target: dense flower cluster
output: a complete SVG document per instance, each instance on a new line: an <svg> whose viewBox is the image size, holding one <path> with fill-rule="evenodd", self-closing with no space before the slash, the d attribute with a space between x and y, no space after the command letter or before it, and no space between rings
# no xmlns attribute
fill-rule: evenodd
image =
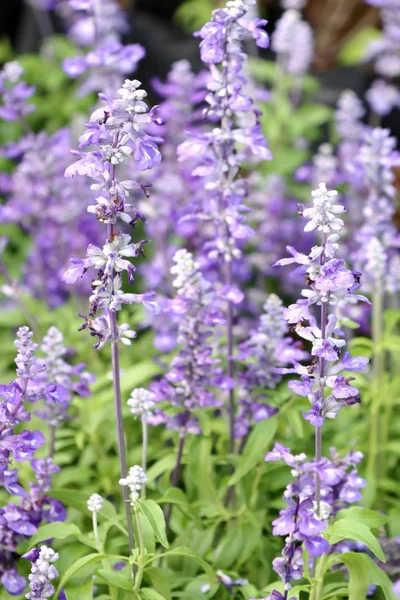
<svg viewBox="0 0 400 600"><path fill-rule="evenodd" d="M283 582L287 599L292 581L303 578L303 556L302 547L303 543L311 557L317 557L330 551L330 546L322 534L326 530L328 518L342 508L359 501L361 497L360 491L365 485L365 481L358 475L357 466L364 456L359 452L351 452L341 459L335 449L331 449L331 459L323 458L318 461L307 462L306 454L294 455L280 443L276 443L274 449L266 455L266 462L282 460L291 468L294 479L287 487L283 497L288 506L280 511L280 516L273 521L273 536L287 536L281 556L273 561L273 567ZM321 505L317 515L315 498L315 472L321 484ZM274 600L284 597L275 592Z"/></svg>
<svg viewBox="0 0 400 600"><path fill-rule="evenodd" d="M136 69L137 64L144 56L145 52L143 47L139 44L132 44L124 45L120 40L120 35L128 30L127 21L122 8L116 0L109 0L77 2L70 0L64 0L59 7L59 11L63 16L69 30L69 35L74 42L81 46L90 48L87 54L66 58L63 65L65 72L72 78L84 77L79 89L80 95L85 95L91 92L101 92L111 94L121 85L123 76L131 75Z"/></svg>
<svg viewBox="0 0 400 600"><path fill-rule="evenodd" d="M7 120L23 120L25 133L19 141L8 143L3 151L8 158L17 162L16 167L11 175L4 175L0 185L7 202L0 209L0 222L14 222L21 226L33 236L32 248L28 256L24 273L24 285L33 295L45 298L51 307L55 307L64 302L68 295L68 290L61 280L61 274L65 268L71 251L79 252L88 245L89 238L93 241L98 240L99 228L89 218L81 201L82 195L93 195L83 179L66 182L64 178L65 169L70 165L69 150L71 143L71 133L66 129L61 129L50 135L44 132L32 134L24 118L34 109L33 105L27 104L26 100L33 94L34 89L21 81L22 69L17 62L5 64L0 76L0 81L17 82L11 87L3 88L3 98L4 110L0 112L0 118ZM88 293L88 287L82 286L78 293Z"/></svg>
<svg viewBox="0 0 400 600"><path fill-rule="evenodd" d="M264 304L263 311L257 329L251 332L250 337L239 345L239 353L238 358L246 362L246 368L239 375L239 390L238 394L239 410L235 422L235 433L238 438L245 436L249 430L252 421L258 422L274 415L278 410L261 401L265 398L264 390L273 389L283 376L278 372L278 367L283 367L293 360L300 360L307 357L307 353L301 349L301 344L293 342L292 338L288 337L288 327L284 317L284 310L282 302L276 294L270 294Z"/></svg>
<svg viewBox="0 0 400 600"><path fill-rule="evenodd" d="M43 545L40 549L35 548L24 556L31 561L31 572L29 576L29 580L30 592L25 596L30 600L45 600L54 594L55 589L52 583L59 575L58 571L53 563L57 561L59 557L58 553L54 552L51 548Z"/></svg>
<svg viewBox="0 0 400 600"><path fill-rule="evenodd" d="M344 90L339 98L335 115L336 127L340 140L338 151L339 164L345 180L349 182L353 188L357 189L361 184L361 175L359 166L357 164L356 160L366 127L362 121L365 114L365 110L360 100L352 90ZM352 219L353 217L353 211L349 211Z"/></svg>
<svg viewBox="0 0 400 600"><path fill-rule="evenodd" d="M38 459L34 457L36 450L42 446L45 440L43 434L37 431L25 430L17 434L12 430L16 425L31 418L24 405L25 400L33 401L51 396L51 402L54 406L64 398L61 390L68 391L59 384L46 384L46 360L42 361L34 356L39 346L32 341L32 334L27 327L22 327L18 330L16 344L18 351L16 359L17 371L17 379L10 384L0 386L0 396L4 399L0 403L0 483L10 494L20 497L20 505L10 503L0 508L0 580L9 593L18 595L26 588L26 579L18 574L14 563L17 557L16 547L20 541L34 535L40 523L64 520L66 515L63 505L48 495L52 476L60 470L51 458ZM11 459L17 462L30 461L37 481L30 484L30 488L27 492L18 481L18 470L8 468Z"/></svg>
<svg viewBox="0 0 400 600"><path fill-rule="evenodd" d="M203 221L210 221L215 227L215 236L207 241L204 250L212 261L220 259L229 263L240 257L242 244L252 234L252 230L245 222L245 208L243 203L248 193L246 182L238 176L240 164L250 159L267 160L271 158L258 121L259 114L246 92L247 81L243 69L247 57L242 48L242 41L251 35L260 47L268 47L268 37L261 27L267 22L258 18L250 19L246 16L248 6L239 0L228 2L226 8L214 11L211 22L207 23L198 34L202 39L200 46L202 60L210 69L211 78L207 86L209 92L206 98L205 116L212 123L219 124L210 131L190 134L189 139L181 144L178 150L179 161L189 161L193 168L192 173L194 177L202 179L207 191L207 196L199 210L198 217ZM222 65L221 70L217 68L218 63Z"/></svg>
<svg viewBox="0 0 400 600"><path fill-rule="evenodd" d="M35 92L35 88L26 84L21 78L23 74L23 69L17 61L13 61L5 64L0 73L0 95L1 99L0 114L0 118L8 121L25 123L25 117L35 110L33 105L28 102Z"/></svg>
<svg viewBox="0 0 400 600"><path fill-rule="evenodd" d="M104 502L103 498L98 494L94 493L96 494L92 494L87 502L87 506L89 511L93 513L101 510Z"/></svg>
<svg viewBox="0 0 400 600"><path fill-rule="evenodd" d="M147 482L147 478L141 466L135 465L129 469L129 473L126 478L121 478L119 482L121 486L128 486L130 493L130 500L131 506L135 506L136 503L140 497L140 493L144 484Z"/></svg>
<svg viewBox="0 0 400 600"><path fill-rule="evenodd" d="M284 12L282 16L277 23L272 39L271 46L278 58L278 63L283 70L291 75L298 76L304 75L308 70L312 61L314 48L313 33L311 26L301 18L301 13L292 7Z"/></svg>
<svg viewBox="0 0 400 600"><path fill-rule="evenodd" d="M127 258L135 258L143 254L144 240L132 244L130 235L114 231L114 227L119 220L133 227L142 216L134 206L126 202L131 190L142 190L147 195L148 186L133 180L119 181L116 176L116 167L132 158L138 170L150 169L161 161L161 155L156 144L162 140L147 133L145 128L149 123L158 121L155 108L149 111L144 101L146 94L140 87L140 82L127 80L118 91L119 98L113 99L103 94L99 95L105 106L93 113L80 140L81 148L92 147L87 152L72 152L80 158L65 171L67 179L77 175L86 176L96 181L91 187L101 194L96 199L96 205L88 206L88 211L94 214L97 220L107 225L107 239L102 248L89 244L86 259L71 258L71 268L63 275L65 283L74 283L90 269L95 269L98 273L93 281L89 315L81 329L89 329L90 335L99 338L94 347L101 348L108 340L118 340L128 345L136 335L125 323L117 328L113 326L108 313L120 310L122 304L139 303L153 310L158 310L152 299L154 294L150 292L143 294L124 293L121 288L123 271L127 272L129 283L133 284L135 268ZM99 310L104 310L104 315L94 317Z"/></svg>
<svg viewBox="0 0 400 600"><path fill-rule="evenodd" d="M355 295L354 291L359 287L359 273L353 273L347 269L343 260L335 257L338 248L339 234L343 227L343 220L336 215L343 213L345 207L335 203L337 191L327 191L325 184L320 184L319 189L313 192L313 208L302 209L302 215L308 219L305 231L321 231L322 239L321 245L314 246L308 256L297 252L293 247L287 247L292 257L278 261L279 266L297 263L306 277L309 288L302 291L302 298L285 310L285 317L290 324L294 325L298 335L312 344L311 354L314 358L313 365L306 367L293 360L293 368L281 370L285 373L298 373L302 380L289 382L289 386L298 394L309 398L312 408L303 416L316 427L320 427L326 418L335 418L342 407L359 401L358 391L351 385L351 378L346 378L342 375L343 371L355 371L364 370L368 361L365 357L351 357L348 352L343 352L345 342L334 312L328 316L328 307L353 302L353 298L367 300L362 296ZM320 327L311 311L313 306L319 306L321 311ZM332 391L325 397L324 390L329 387ZM303 321L308 321L309 325L304 327Z"/></svg>
<svg viewBox="0 0 400 600"><path fill-rule="evenodd" d="M396 141L387 129L376 128L365 133L358 157L363 173L363 186L367 194L362 213L365 220L355 236L357 246L353 256L353 261L356 268L364 272L366 289L372 291L375 287L377 281L382 283L382 288L393 295L400 289L399 268L400 260L398 250L400 243L400 237L393 221L396 208L394 201L397 193L395 186L395 168L400 165L400 156L396 149Z"/></svg>
<svg viewBox="0 0 400 600"><path fill-rule="evenodd" d="M367 51L366 60L375 60L375 69L378 75L388 78L393 78L400 75L400 8L396 0L366 0L367 3L372 5L377 6L381 9L381 17L383 28L383 33L382 37L370 43Z"/></svg>
<svg viewBox="0 0 400 600"><path fill-rule="evenodd" d="M161 294L170 295L173 290L170 274L170 267L174 253L178 250L177 238L181 237L187 240L191 248L196 247L196 225L184 218L197 203L196 194L202 194L203 190L191 177L190 166L184 163L178 164L176 159L178 146L184 141L186 129L194 127L194 123L201 115L197 105L203 101L206 94L205 83L205 73L194 74L188 61L184 59L173 63L165 83L157 79L153 80L153 88L163 99L158 113L164 124L160 128L163 139L162 150L163 162L155 168L155 178L156 184L149 200L140 204L140 210L146 218L146 232L150 238L155 240L156 244L149 264L146 268L146 275L150 284ZM161 350L169 350L167 335L159 318L153 321L156 331L155 346ZM174 345L171 340L169 346Z"/></svg>
<svg viewBox="0 0 400 600"><path fill-rule="evenodd" d="M129 398L127 403L130 408L130 410L134 417L146 420L153 415L155 406L154 394L153 394L144 388L137 388L132 391L130 398Z"/></svg>
<svg viewBox="0 0 400 600"><path fill-rule="evenodd" d="M155 403L166 402L174 409L172 415L157 408L154 416L148 419L149 423L156 424L163 422L170 428L198 433L200 429L192 411L202 407L219 406L219 402L210 388L216 385L226 387L233 384L222 373L219 359L215 358L211 341L212 329L224 321L218 307L216 295L210 283L204 278L198 264L187 250L181 248L174 256L174 265L170 272L175 277L173 284L177 290L177 297L171 302L170 311L178 317L178 327L177 340L179 348L178 354L172 359L169 371L165 376L152 384L151 389Z"/></svg>

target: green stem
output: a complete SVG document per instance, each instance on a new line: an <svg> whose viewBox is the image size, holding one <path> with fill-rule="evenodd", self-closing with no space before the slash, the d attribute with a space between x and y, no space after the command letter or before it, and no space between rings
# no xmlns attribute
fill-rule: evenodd
<svg viewBox="0 0 400 600"><path fill-rule="evenodd" d="M133 589L137 592L140 588L142 581L144 568L145 552L145 548L142 528L141 523L139 517L139 512L138 507L139 506L135 505L134 509L139 541L139 554L137 563L138 567L135 578L134 588Z"/></svg>
<svg viewBox="0 0 400 600"><path fill-rule="evenodd" d="M369 447L370 447L367 471L369 475L375 479L377 467L377 462L380 451L380 436L379 436L381 421L380 416L382 395L380 392L383 381L384 371L384 355L382 347L383 325L382 319L383 307L383 296L382 283L379 279L376 283L375 291L373 295L372 310L372 336L374 348L374 353L372 362L374 383L374 387L378 393L372 395L371 401L370 428Z"/></svg>
<svg viewBox="0 0 400 600"><path fill-rule="evenodd" d="M316 576L311 585L310 597L309 600L321 600L322 596L324 580L325 568L326 562L329 554L324 554L319 561Z"/></svg>
<svg viewBox="0 0 400 600"><path fill-rule="evenodd" d="M147 423L144 417L142 417L142 460L142 469L146 474L147 466L147 458L148 438L148 432ZM144 499L146 495L146 485L147 484L143 483L141 493L141 497Z"/></svg>
<svg viewBox="0 0 400 600"><path fill-rule="evenodd" d="M93 510L92 516L92 520L94 537L98 552L103 555L104 551L103 546L100 538L98 529L97 512ZM108 584L108 586L112 600L117 600L118 595L118 591L112 584ZM105 570L109 570L109 567L106 560L102 560L102 565Z"/></svg>

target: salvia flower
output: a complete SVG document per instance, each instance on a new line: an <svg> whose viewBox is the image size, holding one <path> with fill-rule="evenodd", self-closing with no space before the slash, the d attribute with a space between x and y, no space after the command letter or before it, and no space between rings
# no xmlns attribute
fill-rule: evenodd
<svg viewBox="0 0 400 600"><path fill-rule="evenodd" d="M24 596L30 600L45 600L54 594L55 589L52 583L59 575L58 571L53 563L57 561L60 556L50 548L44 545L39 549L34 549L24 556L31 561L31 572L29 576L29 582L30 592Z"/></svg>
<svg viewBox="0 0 400 600"><path fill-rule="evenodd" d="M248 194L247 186L244 180L238 177L240 164L247 160L269 160L271 156L259 125L259 113L246 91L247 80L243 70L247 56L243 50L243 42L250 34L260 47L268 47L268 36L262 28L267 22L258 18L252 19L247 16L248 6L239 0L227 2L226 8L215 10L210 21L197 34L202 40L200 44L201 58L210 70L211 78L207 86L209 92L206 98L207 107L204 114L210 122L216 125L213 130L202 133L193 133L178 148L179 161L190 161L194 178L201 178L207 190L207 195L196 216L203 222L210 221L214 226L216 233L213 239L208 240L204 249L211 260L216 261L221 257L226 263L241 257L241 244L252 235L252 231L245 221L246 210L243 203Z"/></svg>
<svg viewBox="0 0 400 600"><path fill-rule="evenodd" d="M274 415L278 410L263 402L266 396L256 390L273 389L282 378L278 368L286 365L292 360L300 360L307 357L307 353L303 351L299 343L295 344L288 335L288 326L284 318L284 308L281 299L274 294L270 294L264 304L263 312L260 318L258 328L252 332L247 340L240 344L238 358L246 362L246 368L239 375L239 411L235 421L235 427L236 437L242 437L248 432L251 421L258 422Z"/></svg>
<svg viewBox="0 0 400 600"><path fill-rule="evenodd" d="M60 470L51 458L34 458L35 451L44 444L44 435L38 431L21 430L15 434L14 427L30 419L30 414L24 406L25 401L35 401L48 396L53 404L59 402L58 388L66 389L53 383L47 383L44 374L46 370L46 360L42 361L35 356L38 346L33 341L32 334L27 327L21 327L17 333L16 345L18 350L16 361L18 379L10 384L0 386L0 483L11 495L20 497L20 504L10 503L0 508L0 578L6 590L11 594L17 595L22 593L26 586L26 580L16 572L15 561L18 556L17 548L19 543L35 534L39 525L43 522L63 521L66 517L66 512L62 504L48 495L51 485L51 478ZM29 460L36 480L30 483L29 489L23 489L18 480L18 470L10 467L12 459L17 463Z"/></svg>
<svg viewBox="0 0 400 600"><path fill-rule="evenodd" d="M380 7L383 34L380 38L371 42L368 47L366 54L365 59L370 61L374 61L375 70L378 75L388 78L396 78L400 73L400 33L399 6L396 0L365 0L370 4Z"/></svg>
<svg viewBox="0 0 400 600"><path fill-rule="evenodd" d="M66 58L63 63L63 69L72 78L80 78L81 82L78 92L81 96L89 93L103 91L107 94L111 93L121 85L122 77L131 74L136 70L137 64L145 55L144 48L139 44L122 44L120 37L129 29L124 11L116 0L103 0L90 2L67 2L60 6L60 11L69 30L68 34L74 42L81 46L90 48L87 54Z"/></svg>
<svg viewBox="0 0 400 600"><path fill-rule="evenodd" d="M392 293L399 291L400 281L397 271L398 261L398 249L400 242L400 238L394 223L396 189L395 184L395 169L400 163L400 156L396 149L396 141L387 129L376 128L366 133L357 158L362 169L364 191L367 197L364 201L362 213L363 221L355 236L355 245L352 257L354 265L357 270L362 270L365 275L365 290L374 291L376 281L381 281L383 290Z"/></svg>
<svg viewBox="0 0 400 600"><path fill-rule="evenodd" d="M157 408L154 417L150 417L149 422L155 424L164 421L170 428L200 433L191 411L201 408L221 405L211 388L218 385L225 386L230 384L222 374L219 359L215 358L211 338L213 328L224 321L218 307L218 300L211 284L204 278L199 265L194 259L192 254L184 249L176 251L171 273L175 278L173 283L177 290L177 296L172 302L170 312L175 315L178 323L177 339L179 350L171 362L170 367L165 377L153 383L151 387L156 402L166 403L173 407L173 417Z"/></svg>
<svg viewBox="0 0 400 600"><path fill-rule="evenodd" d="M177 236L182 237L194 248L199 244L194 238L196 234L196 224L184 219L185 215L193 210L197 194L202 194L203 190L199 188L191 175L190 168L186 163L176 163L177 147L185 140L185 131L195 126L195 122L201 118L201 112L197 105L203 101L206 94L206 73L193 74L189 61L181 60L173 63L165 83L156 79L152 82L154 90L162 97L158 116L164 123L161 127L161 134L164 140L162 147L163 162L155 168L155 184L149 199L145 199L140 205L140 209L146 219L145 224L146 233L150 239L154 240L154 249L149 266L146 270L146 277L152 287L156 288L158 292L169 296L173 292L170 275L170 267L174 253L178 250ZM155 347L163 352L166 348L165 343L168 335L167 324L161 319L154 319L152 324L156 331Z"/></svg>
<svg viewBox="0 0 400 600"><path fill-rule="evenodd" d="M71 133L66 129L61 129L50 135L44 132L26 135L19 143L20 147L17 155L12 159L18 161L10 179L9 185L5 193L6 201L0 210L0 221L16 223L32 236L33 241L23 273L23 285L36 297L45 298L49 306L53 308L65 302L69 294L69 288L60 278L67 265L71 252L82 253L90 240L95 243L100 240L100 226L90 218L81 200L83 196L94 196L85 178L77 178L66 181L64 177L65 169L72 163L69 151L71 144ZM84 282L75 290L81 295L87 295L90 289L89 284Z"/></svg>
<svg viewBox="0 0 400 600"><path fill-rule="evenodd" d="M230 576L221 570L217 570L216 573L217 578L217 582L224 586L230 595L234 592L234 588L238 588L248 584L248 580L243 578L234 579ZM207 583L201 586L201 592L205 594L211 589L211 585Z"/></svg>
<svg viewBox="0 0 400 600"><path fill-rule="evenodd" d="M400 107L400 91L398 87L382 79L376 79L367 92L366 97L371 107L376 114L382 116L382 117L387 115L395 108Z"/></svg>
<svg viewBox="0 0 400 600"><path fill-rule="evenodd" d="M287 536L281 556L273 561L273 568L279 574L287 592L292 586L292 581L301 579L303 575L303 560L302 545L304 545L311 557L317 557L330 551L330 547L323 534L327 527L327 520L341 509L359 501L361 497L360 490L367 484L357 473L357 464L364 458L361 453L352 451L342 459L335 449L331 447L331 459L324 458L309 462L305 454L293 455L288 448L277 442L274 449L265 456L267 462L282 460L290 467L294 479L287 487L284 494L284 499L287 506L281 510L278 518L273 521L273 536ZM321 483L321 498L319 514L317 510L315 480L316 472Z"/></svg>
<svg viewBox="0 0 400 600"><path fill-rule="evenodd" d="M97 512L101 510L104 502L103 498L98 494L96 493L91 495L87 502L87 506L89 511L93 513L93 512Z"/></svg>
<svg viewBox="0 0 400 600"><path fill-rule="evenodd" d="M278 63L283 70L291 75L298 76L304 75L309 69L313 56L314 45L312 28L308 23L302 20L301 13L293 8L289 8L284 13L277 23L275 30L272 36L271 46L278 58Z"/></svg>
<svg viewBox="0 0 400 600"><path fill-rule="evenodd" d="M365 369L368 360L362 357L352 358L349 353L344 351L345 341L334 312L328 315L328 306L334 307L340 302L341 306L351 302L355 299L366 300L363 296L353 294L359 286L359 274L352 273L346 266L343 260L335 257L344 221L338 216L343 213L344 207L337 203L337 191L327 191L325 184L320 184L319 189L313 192L313 208L302 209L302 213L308 220L305 230L309 231L318 230L321 234L322 245L314 246L308 256L297 252L294 248L287 247L293 258L279 260L277 265L284 265L294 263L300 264L309 287L301 292L303 297L285 311L285 317L289 323L293 324L299 336L312 343L311 353L315 360L310 367L303 367L298 361L292 361L293 369L282 369L283 373L294 372L301 376L301 380L289 382L291 389L302 396L308 397L311 403L311 410L303 415L316 427L320 427L326 418L335 418L342 407L359 401L358 391L351 385L352 378L345 379L342 375L345 370L356 371ZM311 311L317 306L321 309L320 327ZM330 392L326 395L326 388L331 388ZM308 320L308 325L303 324Z"/></svg>
<svg viewBox="0 0 400 600"><path fill-rule="evenodd" d="M340 96L337 105L337 109L335 115L336 128L340 138L340 143L338 149L338 155L340 167L344 179L351 184L353 189L349 199L349 208L354 205L350 204L354 195L354 191L361 187L362 183L362 171L357 162L357 158L360 147L362 143L362 139L367 127L362 121L366 111L361 101L353 90L344 90ZM353 213L358 214L358 210L350 211L350 218L354 218ZM358 207L357 198L353 201Z"/></svg>
<svg viewBox="0 0 400 600"><path fill-rule="evenodd" d="M0 118L7 121L18 122L25 122L26 117L35 110L34 105L28 102L35 92L35 88L26 84L21 78L23 74L23 68L16 60L5 64L0 72L0 97L1 101L0 110Z"/></svg>
<svg viewBox="0 0 400 600"><path fill-rule="evenodd" d="M130 412L134 415L135 418L139 418L143 420L146 420L153 415L155 406L154 394L144 388L137 388L132 391L130 398L129 398L127 403L130 408Z"/></svg>
<svg viewBox="0 0 400 600"><path fill-rule="evenodd" d="M150 169L162 160L157 144L162 140L147 133L145 127L156 120L156 109L149 110L144 100L146 92L140 89L140 82L127 80L118 91L118 98L113 99L102 94L100 96L105 106L93 113L80 140L81 147L92 149L74 154L79 156L78 160L66 170L65 176L70 179L76 175L85 175L95 180L92 187L101 194L98 199L98 209L89 208L99 221L107 225L108 234L105 244L101 247L88 244L86 259L73 258L69 269L64 275L64 282L74 283L89 270L97 272L92 283L89 315L80 329L89 329L90 335L99 338L94 347L100 348L108 341L118 339L127 344L136 335L126 323L118 328L111 325L109 313L118 311L123 304L141 304L153 311L158 310L151 291L143 294L123 293L122 288L122 273L127 272L129 283L133 283L135 268L128 259L143 255L144 240L132 244L130 235L113 230L118 219L128 223L133 227L141 217L133 205L126 202L131 189L142 190L146 187L134 180L120 181L116 175L116 166L132 160L138 170ZM100 309L105 315L96 316Z"/></svg>
<svg viewBox="0 0 400 600"><path fill-rule="evenodd" d="M129 469L129 472L126 478L122 478L119 482L121 486L125 486L129 487L130 492L130 496L131 506L135 506L136 503L139 499L143 484L147 482L147 478L141 466L135 465Z"/></svg>

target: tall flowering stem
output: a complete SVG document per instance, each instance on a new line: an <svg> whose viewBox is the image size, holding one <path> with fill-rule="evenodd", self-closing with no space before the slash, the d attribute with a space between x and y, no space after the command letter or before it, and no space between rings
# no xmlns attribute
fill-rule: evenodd
<svg viewBox="0 0 400 600"><path fill-rule="evenodd" d="M173 486L177 485L179 479L185 442L188 433L201 434L201 428L195 412L201 408L221 406L220 402L215 395L211 388L225 387L227 379L223 372L219 359L215 358L212 340L213 328L225 322L218 306L219 300L210 282L205 279L198 263L194 259L192 254L183 248L175 253L171 274L175 277L173 284L177 291L176 297L170 303L170 317L175 317L178 322L177 339L179 350L172 360L168 371L164 377L151 384L152 399L158 404L153 415L148 417L148 423L153 424L165 423L168 428L179 432L179 441L176 462L171 479Z"/></svg>
<svg viewBox="0 0 400 600"><path fill-rule="evenodd" d="M380 388L385 372L385 353L382 345L383 329L383 312L389 300L393 301L400 290L400 263L399 248L400 238L394 220L396 210L395 201L397 193L395 182L395 169L400 163L400 155L396 148L396 139L391 136L388 129L377 128L365 131L358 154L358 160L362 190L365 198L362 213L363 221L355 236L355 247L352 254L353 262L356 268L362 270L364 274L363 286L372 296L372 336L374 344L373 373L376 384ZM382 411L390 417L392 409L389 402L382 406L382 394L378 393L374 398L370 418L371 441L369 456L369 469L371 476L385 469L382 450L387 441L387 428L382 426ZM380 454L382 464L376 465Z"/></svg>
<svg viewBox="0 0 400 600"><path fill-rule="evenodd" d="M279 516L272 523L274 536L285 536L285 544L281 556L273 560L273 568L280 577L284 586L284 594L274 590L268 600L294 600L290 593L293 581L301 579L304 575L303 545L310 556L315 560L320 557L317 574L322 579L313 579L309 600L320 600L326 557L331 547L324 536L329 518L336 515L338 511L361 500L361 490L365 485L365 481L358 475L357 466L363 457L362 453L353 451L341 458L333 447L330 458L308 461L305 454L293 455L288 448L277 442L274 449L266 455L265 460L269 462L281 460L290 468L294 479L287 487L284 493L285 508L280 511ZM315 473L320 481L321 501L319 515L316 510Z"/></svg>
<svg viewBox="0 0 400 600"><path fill-rule="evenodd" d="M302 291L302 298L286 310L285 317L299 335L313 344L311 351L313 359L310 366L304 367L294 360L292 369L283 369L282 372L295 372L301 376L301 381L290 381L289 386L296 394L308 397L311 403L311 409L302 415L315 427L315 460L318 464L322 457L322 427L326 418L335 418L343 405L350 405L360 401L357 389L350 385L352 379L339 374L345 371L356 371L365 369L367 360L360 357L352 358L348 353L343 351L345 344L344 335L334 311L337 304L353 303L356 299L367 300L362 296L357 296L353 293L359 286L360 273L354 273L347 269L344 261L335 257L338 248L339 234L345 224L337 215L344 212L344 207L336 203L337 191L327 191L325 184L320 184L319 189L313 192L313 208L299 207L300 213L309 220L304 231L320 231L322 236L321 245L314 246L308 256L297 252L292 246L287 249L293 257L281 260L276 264L281 266L293 263L298 263L305 276L309 288ZM315 474L315 498L318 516L321 510L321 483L318 469ZM319 325L312 311L316 307L319 313ZM303 325L304 320L309 322L308 326ZM330 315L327 311L331 307Z"/></svg>
<svg viewBox="0 0 400 600"><path fill-rule="evenodd" d="M27 583L25 578L18 573L15 565L18 554L18 544L34 535L42 522L64 521L66 517L66 512L62 504L48 495L51 485L51 477L61 469L49 458L34 458L35 451L45 443L44 435L38 431L23 430L18 433L14 430L17 426L30 419L31 415L25 407L25 401L32 403L43 401L44 405L56 406L60 403L63 411L65 402L69 395L68 390L56 379L55 372L50 372L48 360L35 357L38 346L33 340L32 332L26 327L20 327L15 342L18 352L15 360L17 368L17 379L9 384L0 386L0 486L13 497L20 497L20 503L11 502L0 507L0 581L10 595L20 595L24 590ZM35 475L35 482L31 482L28 490L24 489L19 482L17 464L28 460ZM34 411L39 416L43 417L48 411ZM63 367L61 360L58 366Z"/></svg>
<svg viewBox="0 0 400 600"><path fill-rule="evenodd" d="M114 401L121 479L127 478L126 450L123 425L119 354L119 341L129 346L136 335L126 322L118 326L117 313L123 304L141 304L157 312L157 306L152 300L154 293L150 292L142 294L125 293L122 289L122 272L127 271L129 284L133 284L135 268L127 258L143 255L143 240L132 244L130 234L124 234L116 229L117 221L123 221L133 227L142 216L133 205L126 202L131 190L142 190L147 197L149 187L134 180L119 181L115 166L133 159L136 169L142 171L151 168L162 160L157 144L162 140L146 133L145 126L151 123L160 123L156 116L157 108L149 110L144 100L146 92L140 89L140 82L127 80L118 91L118 98L114 99L103 94L99 95L105 106L96 110L92 115L80 140L81 148L92 147L85 152L76 153L80 158L66 170L66 178L84 174L95 181L91 188L102 193L96 199L96 205L88 206L88 211L107 226L106 240L102 249L89 244L86 259L71 258L71 266L64 276L64 282L74 283L90 269L97 270L92 286L93 292L90 298L89 316L79 315L85 320L80 329L87 329L92 336L98 339L94 346L97 350L110 341L111 349ZM123 497L131 553L134 547L133 529L127 488L123 486Z"/></svg>
<svg viewBox="0 0 400 600"><path fill-rule="evenodd" d="M235 448L234 431L235 427L234 370L233 350L234 346L234 305L242 301L243 295L234 285L234 262L241 258L244 243L252 234L251 228L246 224L244 214L246 210L244 201L248 194L248 185L239 175L240 166L251 159L266 160L271 158L259 122L260 113L253 105L252 100L246 92L247 79L244 73L244 68L247 57L243 49L244 40L252 36L258 46L266 48L270 40L262 28L267 21L248 16L250 1L246 3L241 0L231 0L224 8L213 11L211 20L197 34L202 40L200 44L201 58L210 70L211 79L208 84L207 107L204 112L205 117L215 127L210 131L191 135L178 149L179 159L194 163L193 177L203 180L207 194L196 216L203 221L209 221L213 224L215 233L213 238L206 241L203 249L209 262L224 265L224 272L220 274L224 284L219 294L227 301L226 318L227 346L227 372L230 382L228 394L229 444L231 453Z"/></svg>

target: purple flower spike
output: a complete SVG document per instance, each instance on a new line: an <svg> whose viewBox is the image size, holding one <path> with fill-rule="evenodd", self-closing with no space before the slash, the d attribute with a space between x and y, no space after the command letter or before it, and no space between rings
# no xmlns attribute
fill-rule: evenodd
<svg viewBox="0 0 400 600"><path fill-rule="evenodd" d="M331 451L331 459L324 458L319 461L307 461L306 454L294 455L280 443L276 443L274 449L265 456L266 462L282 460L291 468L294 479L287 487L284 494L284 499L287 506L280 511L279 516L273 522L273 535L286 537L281 557L276 558L273 562L273 567L280 577L287 591L291 589L293 580L301 579L303 575L302 548L303 543L311 557L316 558L331 551L329 544L323 536L329 517L348 505L359 501L361 488L365 486L365 481L358 475L356 466L362 458L361 453L351 452L342 459L333 447ZM321 499L319 509L316 500L316 474L320 483L319 495Z"/></svg>

